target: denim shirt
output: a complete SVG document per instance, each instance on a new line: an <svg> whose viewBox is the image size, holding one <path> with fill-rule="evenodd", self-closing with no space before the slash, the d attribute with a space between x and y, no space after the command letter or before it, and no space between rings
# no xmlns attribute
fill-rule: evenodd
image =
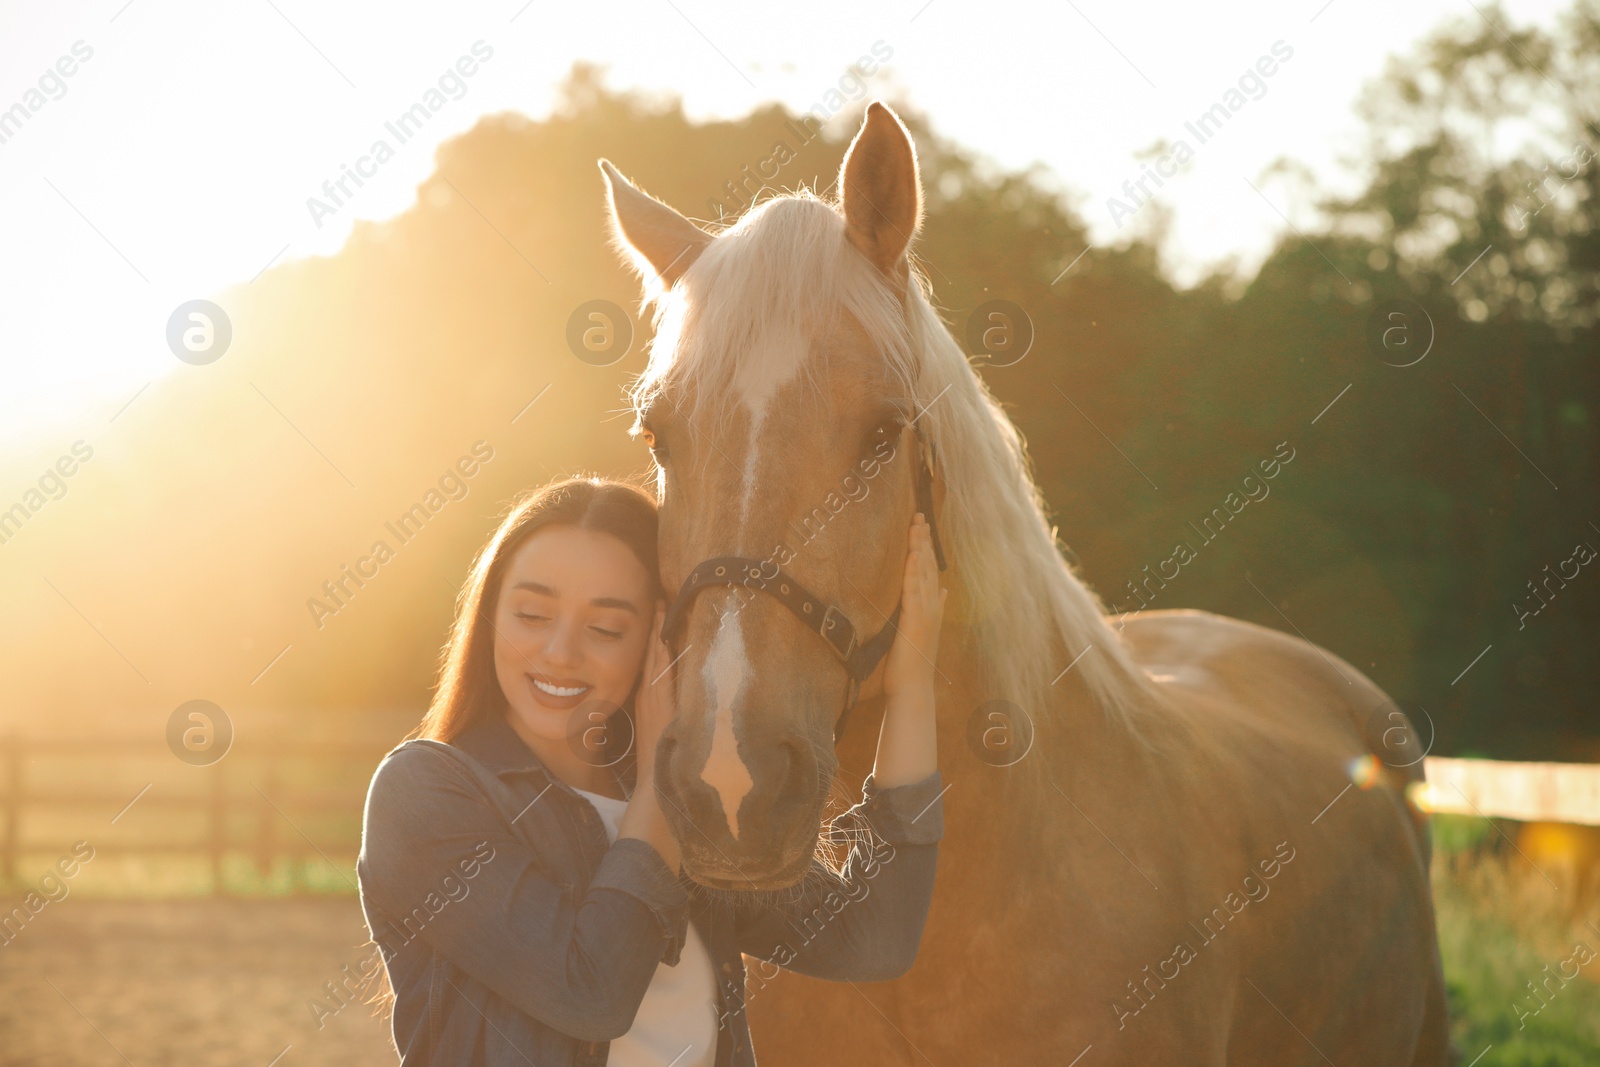
<svg viewBox="0 0 1600 1067"><path fill-rule="evenodd" d="M368 791L358 872L362 908L394 989L393 1036L403 1067L460 1064L604 1067L611 1040L628 1032L659 962L676 965L691 922L705 945L718 976L716 1067L752 1067L756 1062L743 1006L780 967L821 979L884 981L904 974L914 962L932 894L942 815L940 773L906 786L879 789L868 775L861 802L839 819L839 826L871 826L872 834L849 833L851 847L841 875L818 860L786 904L758 903L701 890L672 872L656 849L641 839L622 837L611 844L595 807L546 769L501 715L485 714L449 744L413 739L392 750L378 766ZM744 954L754 958L760 973L748 988Z"/></svg>

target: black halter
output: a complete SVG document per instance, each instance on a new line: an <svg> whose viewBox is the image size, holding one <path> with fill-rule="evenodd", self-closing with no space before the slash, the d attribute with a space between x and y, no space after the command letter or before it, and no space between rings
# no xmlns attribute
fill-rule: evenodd
<svg viewBox="0 0 1600 1067"><path fill-rule="evenodd" d="M845 701L834 728L835 745L839 740L862 683L869 677L892 645L900 612L899 604L879 632L862 643L858 630L843 610L818 598L771 561L737 556L707 558L691 571L666 611L662 629L663 639L673 645L688 616L693 599L704 588L718 586L742 586L763 592L785 606L799 621L823 639L845 667L847 678ZM931 447L926 449L918 431L912 429L918 455L915 488L916 505L929 524L934 553L941 572L946 565L933 508Z"/></svg>

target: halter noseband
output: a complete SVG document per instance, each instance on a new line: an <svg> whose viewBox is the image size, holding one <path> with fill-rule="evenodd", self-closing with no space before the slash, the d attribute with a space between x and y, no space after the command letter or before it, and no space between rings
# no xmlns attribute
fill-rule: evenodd
<svg viewBox="0 0 1600 1067"><path fill-rule="evenodd" d="M662 628L663 639L673 645L687 620L694 597L705 588L719 586L744 586L770 595L829 646L844 666L848 678L844 704L834 727L834 743L838 743L860 687L891 648L901 610L898 604L884 626L871 638L862 643L857 628L842 609L817 597L771 561L739 556L722 556L705 559L690 572L666 611ZM931 449L926 449L918 431L912 429L919 460L915 483L916 506L928 522L935 557L941 571L947 569L933 509Z"/></svg>

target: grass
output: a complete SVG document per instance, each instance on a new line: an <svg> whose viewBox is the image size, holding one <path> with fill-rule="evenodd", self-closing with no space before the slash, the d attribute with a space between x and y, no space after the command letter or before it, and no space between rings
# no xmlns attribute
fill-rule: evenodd
<svg viewBox="0 0 1600 1067"><path fill-rule="evenodd" d="M1477 1067L1583 1067L1600 1063L1600 901L1574 899L1570 872L1543 862L1536 869L1503 839L1489 820L1436 815L1433 880L1442 956L1451 1006L1453 1038L1462 1054L1462 1067L1482 1055ZM1557 973L1563 966L1577 976L1564 983ZM1574 955L1580 943L1587 952Z"/></svg>

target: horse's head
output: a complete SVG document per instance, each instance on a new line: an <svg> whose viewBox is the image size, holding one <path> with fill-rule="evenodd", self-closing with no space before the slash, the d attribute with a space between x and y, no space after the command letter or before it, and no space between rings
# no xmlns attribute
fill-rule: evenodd
<svg viewBox="0 0 1600 1067"><path fill-rule="evenodd" d="M906 308L912 278L906 251L919 222L921 196L914 149L903 127L889 109L874 103L843 164L838 206L804 194L771 199L716 236L638 190L605 162L617 243L639 269L657 305L657 329L648 369L635 387L636 430L659 463L661 577L673 591L707 558L743 556L752 572L731 586L713 576L683 605L675 638L678 715L661 740L655 764L658 789L690 875L705 885L737 890L778 888L798 882L810 865L834 771L833 730L850 685L835 628L813 620L833 606L865 642L879 632L896 606L923 456L914 421L931 397L920 393ZM817 598L810 608L757 590L779 570ZM864 679L863 696L882 687L874 674Z"/></svg>

